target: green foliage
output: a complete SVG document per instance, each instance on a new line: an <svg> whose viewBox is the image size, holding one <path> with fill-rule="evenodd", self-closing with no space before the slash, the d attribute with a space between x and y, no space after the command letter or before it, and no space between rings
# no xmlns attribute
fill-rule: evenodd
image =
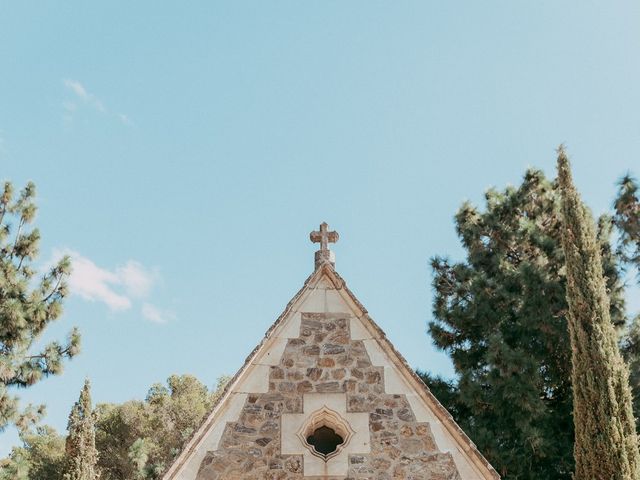
<svg viewBox="0 0 640 480"><path fill-rule="evenodd" d="M618 251L621 256L627 263L631 264L640 270L640 190L637 182L630 175L626 175L619 183L619 188L617 197L614 204L615 214L613 219L618 229L620 234L618 246Z"/></svg>
<svg viewBox="0 0 640 480"><path fill-rule="evenodd" d="M435 345L450 354L458 377L457 383L449 383L426 376L422 377L504 479L570 479L573 468L573 438L571 372L571 355L566 317L566 279L561 238L560 200L557 184L546 179L541 171L529 169L519 187L509 187L503 191L489 190L486 194L486 210L480 211L467 201L455 216L457 232L467 253L465 262L454 263L443 257L433 258L434 319L429 326ZM622 287L615 256L609 244L610 222L604 217L600 223L599 247L603 253L602 260L611 297L611 316L620 327L625 323Z"/></svg>
<svg viewBox="0 0 640 480"><path fill-rule="evenodd" d="M97 468L98 456L95 439L95 415L92 407L89 381L86 380L78 400L73 407L69 416L68 429L68 435L66 441L66 463L64 480L95 480L99 478L99 472Z"/></svg>
<svg viewBox="0 0 640 480"><path fill-rule="evenodd" d="M10 394L10 389L30 387L44 377L61 373L64 359L72 357L79 352L79 334L75 328L65 344L55 341L34 352L32 348L49 324L59 318L62 312L62 302L67 293L66 278L70 271L70 258L64 258L38 279L32 263L37 256L40 234L37 228L29 228L36 215L35 184L29 183L15 199L12 184L6 182L0 196L0 432L10 423L15 422L19 428L25 429L42 415L43 407L31 407L21 411L16 397Z"/></svg>
<svg viewBox="0 0 640 480"><path fill-rule="evenodd" d="M628 365L630 373L629 383L632 389L633 405L633 409L636 420L636 429L640 429L640 315L636 315L630 324L621 344L621 352Z"/></svg>
<svg viewBox="0 0 640 480"><path fill-rule="evenodd" d="M156 384L151 387L145 401L130 401L120 405L103 404L97 407L98 415L96 438L97 445L100 452L100 466L103 480L128 480L157 479L177 455L221 394L228 378L221 378L216 390L211 392L192 375L173 375L167 381L167 385Z"/></svg>
<svg viewBox="0 0 640 480"><path fill-rule="evenodd" d="M448 412L456 419L471 418L472 413L464 402L462 402L458 388L457 382L433 375L425 371L417 370L416 372L440 403L446 406Z"/></svg>
<svg viewBox="0 0 640 480"><path fill-rule="evenodd" d="M42 426L33 431L21 431L22 446L13 448L10 454L6 459L0 460L0 480L62 480L65 456L65 444L64 437L58 434L52 427Z"/></svg>
<svg viewBox="0 0 640 480"><path fill-rule="evenodd" d="M558 159L558 174L562 197L563 227L562 243L565 252L567 276L567 298L569 306L568 322L572 351L572 378L574 399L573 412L575 431L575 479L637 480L640 476L640 457L632 407L632 401L628 370L619 351L617 336L610 318L609 299L602 266L600 249L598 244L592 219L582 202L572 180L568 158L561 147Z"/></svg>
<svg viewBox="0 0 640 480"><path fill-rule="evenodd" d="M29 480L30 461L31 459L27 451L19 447L14 447L9 457L0 461L0 480Z"/></svg>
<svg viewBox="0 0 640 480"><path fill-rule="evenodd" d="M134 474L137 480L147 478L148 473L147 466L149 462L149 455L151 448L150 441L141 438L138 438L131 446L129 449L129 459L132 465Z"/></svg>
<svg viewBox="0 0 640 480"><path fill-rule="evenodd" d="M618 239L617 252L623 266L635 268L637 281L640 285L640 188L637 181L631 175L627 174L618 182L618 193L614 203L613 225L617 226ZM629 366L630 372L630 383L633 393L634 410L636 418L636 426L640 428L640 312L632 320L629 328L622 342L622 353Z"/></svg>

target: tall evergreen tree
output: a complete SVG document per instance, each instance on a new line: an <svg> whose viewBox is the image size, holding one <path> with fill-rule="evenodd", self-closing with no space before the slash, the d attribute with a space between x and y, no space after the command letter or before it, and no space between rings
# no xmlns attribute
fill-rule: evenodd
<svg viewBox="0 0 640 480"><path fill-rule="evenodd" d="M98 453L95 440L95 416L92 407L89 380L86 380L78 401L73 407L69 417L68 428L68 436L66 442L66 449L67 463L64 480L95 480L99 477L97 465L98 461Z"/></svg>
<svg viewBox="0 0 640 480"><path fill-rule="evenodd" d="M614 205L615 211L614 220L619 232L619 241L618 250L624 261L635 266L638 270L638 279L640 282L640 188L636 180L630 175L625 175L619 183L619 190Z"/></svg>
<svg viewBox="0 0 640 480"><path fill-rule="evenodd" d="M640 476L640 457L633 413L631 390L629 386L629 373L620 353L615 330L610 317L609 302L599 249L593 222L574 185L567 156L561 146L558 158L558 176L562 199L563 247L565 253L567 277L568 322L572 352L572 377L574 401L573 405L575 432L575 478L579 480L637 480Z"/></svg>
<svg viewBox="0 0 640 480"><path fill-rule="evenodd" d="M613 224L617 227L618 239L617 252L624 266L631 271L635 270L636 281L640 286L640 188L637 181L628 173L618 183L618 192L614 204ZM640 312L636 312L635 318L631 319L631 324L622 344L622 353L629 366L630 372L630 383L632 388L636 425L640 429Z"/></svg>
<svg viewBox="0 0 640 480"><path fill-rule="evenodd" d="M31 266L38 253L40 234L37 228L29 229L36 213L34 183L29 183L15 199L12 184L6 182L0 196L0 432L10 423L15 422L22 428L41 412L42 407L20 410L17 397L10 394L10 389L29 387L48 375L61 373L64 359L72 357L79 352L79 334L74 328L66 343L51 342L38 351L33 351L34 344L49 324L61 316L62 302L67 293L66 278L70 270L70 260L64 257L36 282L36 270Z"/></svg>
<svg viewBox="0 0 640 480"><path fill-rule="evenodd" d="M434 343L451 356L458 378L457 382L447 382L424 375L424 380L505 479L529 480L570 479L573 468L573 438L571 375L571 353L565 313L567 309L564 258L561 242L560 200L557 183L547 180L539 170L529 170L520 186L501 191L489 190L486 194L486 209L481 211L467 201L455 216L457 232L467 253L466 261L454 263L443 257L433 258L434 318L429 327ZM599 245L611 300L611 315L618 326L625 323L622 285L609 237L611 224L605 217L599 224Z"/></svg>

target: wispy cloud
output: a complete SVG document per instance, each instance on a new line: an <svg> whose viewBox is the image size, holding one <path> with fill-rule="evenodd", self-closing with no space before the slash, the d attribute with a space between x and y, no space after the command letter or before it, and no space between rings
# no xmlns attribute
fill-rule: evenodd
<svg viewBox="0 0 640 480"><path fill-rule="evenodd" d="M175 315L172 311L162 310L153 305L148 303L143 303L141 311L143 317L152 322L155 323L163 324L175 319Z"/></svg>
<svg viewBox="0 0 640 480"><path fill-rule="evenodd" d="M120 113L117 115L120 121L126 126L133 126L134 124L132 120L125 114L121 113Z"/></svg>
<svg viewBox="0 0 640 480"><path fill-rule="evenodd" d="M111 114L102 100L97 96L89 91L80 81L72 79L64 79L63 84L72 95L72 99L63 102L63 119L68 123L72 122L75 114L80 105L90 108L104 114L111 115L119 120L125 126L130 127L134 125L130 117L122 112Z"/></svg>
<svg viewBox="0 0 640 480"><path fill-rule="evenodd" d="M124 278L114 271L110 271L99 267L92 261L74 252L66 252L72 255L73 272L69 280L69 285L72 293L77 295L86 300L101 302L105 304L112 310L125 310L131 308L132 303L131 299L122 292L118 293L118 287L122 285Z"/></svg>
<svg viewBox="0 0 640 480"><path fill-rule="evenodd" d="M106 112L106 109L103 103L98 97L91 93L89 93L82 83L76 80L66 79L63 82L66 87L75 94L76 98L82 102L92 107L101 112Z"/></svg>
<svg viewBox="0 0 640 480"><path fill-rule="evenodd" d="M150 294L153 287L159 279L159 275L157 271L153 271L146 269L140 262L129 260L122 266L116 268L116 274L129 295L135 298L145 298Z"/></svg>
<svg viewBox="0 0 640 480"><path fill-rule="evenodd" d="M71 256L72 266L72 273L69 279L69 286L71 293L87 301L102 303L114 312L130 310L135 304L140 303L142 316L146 319L155 323L165 323L175 318L171 312L163 310L155 306L148 301L161 278L157 269L149 269L136 260L129 260L113 268L106 268L99 266L90 259L73 250L67 249L54 250L52 263L66 255Z"/></svg>

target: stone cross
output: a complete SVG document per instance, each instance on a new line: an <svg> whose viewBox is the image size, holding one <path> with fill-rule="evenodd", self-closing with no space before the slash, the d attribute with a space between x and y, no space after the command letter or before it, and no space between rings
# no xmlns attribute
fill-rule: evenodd
<svg viewBox="0 0 640 480"><path fill-rule="evenodd" d="M335 255L328 247L328 243L336 243L339 238L339 234L335 231L329 231L327 222L323 222L320 226L319 231L312 231L310 234L310 240L314 243L320 243L320 249L315 254L315 268L318 269L323 263L328 262L333 266L335 266Z"/></svg>
<svg viewBox="0 0 640 480"><path fill-rule="evenodd" d="M320 231L312 231L310 234L310 240L314 243L320 243L321 245L320 251L324 251L328 250L328 243L336 243L340 237L336 231L328 231L328 224L324 221L320 226Z"/></svg>

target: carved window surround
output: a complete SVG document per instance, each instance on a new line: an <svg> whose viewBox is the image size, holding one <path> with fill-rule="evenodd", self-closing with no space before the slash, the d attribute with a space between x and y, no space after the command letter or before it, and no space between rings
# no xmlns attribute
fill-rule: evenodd
<svg viewBox="0 0 640 480"><path fill-rule="evenodd" d="M306 448L314 455L326 461L340 454L341 450L345 448L355 433L350 424L338 413L323 405L322 408L312 413L307 420L301 427L297 433L298 437ZM308 438L313 435L315 431L322 427L327 427L333 431L342 438L343 442L335 446L335 450L326 454L320 452L312 445L308 443Z"/></svg>

